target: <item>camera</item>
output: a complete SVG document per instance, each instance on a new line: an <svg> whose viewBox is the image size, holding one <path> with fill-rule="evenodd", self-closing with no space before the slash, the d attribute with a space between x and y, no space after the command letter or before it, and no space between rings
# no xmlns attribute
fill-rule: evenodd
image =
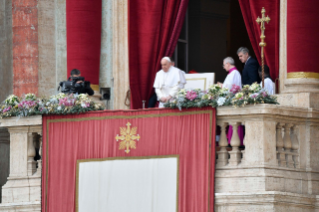
<svg viewBox="0 0 319 212"><path fill-rule="evenodd" d="M60 82L58 89L58 92L61 87L61 93L84 93L82 92L86 87L90 87L90 82L86 81L84 81L86 79L83 77L70 77L68 81L64 81ZM82 81L83 82L78 83L78 81Z"/></svg>

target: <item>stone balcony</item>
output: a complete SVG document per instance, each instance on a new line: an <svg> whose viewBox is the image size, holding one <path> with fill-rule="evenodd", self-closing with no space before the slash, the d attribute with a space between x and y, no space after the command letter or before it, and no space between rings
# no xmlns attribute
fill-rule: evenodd
<svg viewBox="0 0 319 212"><path fill-rule="evenodd" d="M216 211L315 211L319 211L318 205L319 195L319 110L272 105L257 105L236 109L231 107L219 108L217 111L217 123L221 128L221 132L219 144L217 151L215 188L216 200L215 205ZM245 125L244 150L239 148L240 143L238 134L235 132L238 125ZM232 125L234 130L231 142L231 148L228 148L228 142L226 137L225 130L227 125Z"/></svg>
<svg viewBox="0 0 319 212"><path fill-rule="evenodd" d="M296 211L319 212L319 110L314 109L272 105L255 105L242 108L225 107L217 109L217 123L221 128L221 133L216 154L215 193L216 197L215 204L216 211L287 211L292 212ZM41 152L42 116L36 116L22 119L13 118L1 120L0 129L0 161L8 161L0 164L0 170L10 169L10 173L1 171L0 178L0 186L2 186L2 198L0 206L0 211L41 211L41 161L39 156ZM240 142L236 130L239 125L245 125L244 148L240 147ZM230 148L226 137L226 128L231 124L234 130ZM10 160L8 156L8 137L10 133Z"/></svg>

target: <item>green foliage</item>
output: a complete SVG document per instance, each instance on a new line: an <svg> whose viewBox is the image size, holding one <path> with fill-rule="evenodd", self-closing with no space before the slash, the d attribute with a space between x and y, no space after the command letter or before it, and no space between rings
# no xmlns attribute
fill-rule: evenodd
<svg viewBox="0 0 319 212"><path fill-rule="evenodd" d="M24 117L36 115L49 115L54 114L61 115L76 114L83 113L91 111L103 110L105 108L103 106L94 102L88 98L87 94L74 95L72 94L68 95L62 93L55 95L48 98L39 98L32 94L28 94L22 97L11 95L0 105L0 119L5 118L17 116L18 117Z"/></svg>
<svg viewBox="0 0 319 212"><path fill-rule="evenodd" d="M218 85L214 85L205 91L201 91L197 89L193 90L187 90L183 89L178 92L175 97L168 102L164 104L165 107L170 108L179 108L180 110L183 108L191 108L196 107L200 108L210 106L214 108L218 107L227 106L242 107L246 105L265 104L278 104L276 96L269 95L265 90L261 88L259 84L255 83L250 86L246 84L242 89L234 84L231 90L225 89Z"/></svg>

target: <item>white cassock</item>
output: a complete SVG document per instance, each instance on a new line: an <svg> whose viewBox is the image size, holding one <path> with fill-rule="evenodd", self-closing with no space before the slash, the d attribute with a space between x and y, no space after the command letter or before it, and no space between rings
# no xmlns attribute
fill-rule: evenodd
<svg viewBox="0 0 319 212"><path fill-rule="evenodd" d="M231 89L233 84L237 85L238 86L242 87L241 76L238 70L232 70L231 73L229 73L225 79L223 84L223 88L228 88L229 90Z"/></svg>
<svg viewBox="0 0 319 212"><path fill-rule="evenodd" d="M270 78L265 78L264 81L264 88L267 92L269 95L273 95L274 93L274 84ZM261 88L262 86L262 81L260 84Z"/></svg>
<svg viewBox="0 0 319 212"><path fill-rule="evenodd" d="M186 78L185 75L187 74L183 71L179 69L181 73L181 81L179 85L181 86L179 86L181 90L182 89L183 89L185 85L187 82L186 83Z"/></svg>
<svg viewBox="0 0 319 212"><path fill-rule="evenodd" d="M161 70L157 72L154 84L155 91L157 95L157 99L160 101L161 98L170 96L173 97L180 89L184 84L182 83L183 79L185 80L184 76L182 72L182 71L175 67L171 66L167 72L165 72ZM159 107L162 108L164 107L164 103L160 102Z"/></svg>

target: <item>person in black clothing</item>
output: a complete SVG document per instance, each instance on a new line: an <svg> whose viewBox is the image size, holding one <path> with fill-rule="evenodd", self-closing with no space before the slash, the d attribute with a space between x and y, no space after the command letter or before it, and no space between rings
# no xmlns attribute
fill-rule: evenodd
<svg viewBox="0 0 319 212"><path fill-rule="evenodd" d="M242 75L242 85L250 85L254 83L255 82L260 83L261 80L260 79L258 72L259 64L257 60L249 55L249 50L245 47L240 47L237 52L239 59L242 63L245 63L244 70L243 68Z"/></svg>
<svg viewBox="0 0 319 212"><path fill-rule="evenodd" d="M74 87L76 88L76 93L81 94L86 93L91 96L95 93L94 92L90 86L90 82L88 81L78 80L75 85ZM74 69L71 71L71 75L69 79L73 80L74 79L80 77L81 77L81 73L78 69Z"/></svg>

